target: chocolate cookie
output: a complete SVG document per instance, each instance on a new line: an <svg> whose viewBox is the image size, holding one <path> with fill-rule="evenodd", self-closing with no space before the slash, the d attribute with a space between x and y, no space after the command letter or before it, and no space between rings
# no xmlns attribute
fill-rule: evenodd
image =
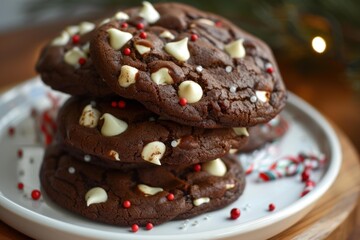
<svg viewBox="0 0 360 240"><path fill-rule="evenodd" d="M232 148L241 148L247 142L247 133L246 128L231 128L205 129L181 125L164 119L147 110L140 104L134 101L114 98L103 98L95 100L73 97L68 100L59 111L57 120L59 135L59 142L63 143L69 147L79 150L87 154L96 156L103 159L107 159L121 163L137 163L179 165L208 161L223 156Z"/></svg>
<svg viewBox="0 0 360 240"><path fill-rule="evenodd" d="M249 140L245 145L244 147L239 150L242 152L250 152L261 147L266 144L274 141L278 139L284 135L287 131L289 126L288 127L288 122L282 117L279 115L267 123L266 124L262 124L249 128Z"/></svg>
<svg viewBox="0 0 360 240"><path fill-rule="evenodd" d="M102 168L79 161L73 158L55 146L51 146L47 150L41 170L40 177L42 186L49 198L59 205L69 210L92 220L122 226L129 226L135 223L142 226L150 222L155 225L174 219L184 219L221 208L233 202L242 194L245 184L245 176L242 169L237 160L227 157L203 164L201 171L195 172L192 166L160 167L155 166L151 168L143 169L139 168L132 171L125 171Z"/></svg>
<svg viewBox="0 0 360 240"><path fill-rule="evenodd" d="M113 94L111 90L98 74L92 62L91 55L89 52L89 42L93 35L93 29L95 28L95 24L88 22L83 22L77 26L68 26L61 34L61 35L52 40L42 51L36 66L36 70L41 76L42 81L54 89L73 95L80 95L101 96Z"/></svg>
<svg viewBox="0 0 360 240"><path fill-rule="evenodd" d="M100 74L106 81L113 91L124 97L138 100L150 110L162 116L182 124L207 128L224 127L246 127L266 122L276 116L284 106L286 98L286 91L279 71L271 51L267 45L260 40L235 26L227 20L217 15L200 11L189 6L175 3L161 3L153 6L145 1L143 7L125 10L122 19L113 20L97 29L91 42L90 49L95 66Z"/></svg>

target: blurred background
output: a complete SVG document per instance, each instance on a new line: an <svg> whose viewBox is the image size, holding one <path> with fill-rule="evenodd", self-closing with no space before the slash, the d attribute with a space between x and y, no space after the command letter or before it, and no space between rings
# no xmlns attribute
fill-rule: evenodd
<svg viewBox="0 0 360 240"><path fill-rule="evenodd" d="M288 89L308 101L345 132L360 151L360 1L356 0L286 0L262 0L242 1L218 0L194 1L184 0L180 1L196 6L204 10L215 12L230 19L241 27L265 40L272 48L275 54ZM139 5L141 1L127 0L1 0L0 5L0 86L14 85L26 79L36 75L33 69L41 46L54 37L66 26L82 20L91 20L100 19L114 12L118 9L134 5Z"/></svg>

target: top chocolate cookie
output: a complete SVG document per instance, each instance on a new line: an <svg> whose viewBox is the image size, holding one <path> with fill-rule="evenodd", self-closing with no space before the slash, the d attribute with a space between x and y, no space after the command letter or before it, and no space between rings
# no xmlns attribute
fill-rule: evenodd
<svg viewBox="0 0 360 240"><path fill-rule="evenodd" d="M270 49L265 43L237 27L225 19L217 15L200 11L189 6L175 3L165 3L153 5L145 1L142 7L129 9L124 11L121 19L113 20L97 29L91 41L90 50L95 66L100 74L106 81L113 91L124 97L138 100L150 110L164 117L183 124L208 128L221 127L246 127L269 121L278 114L285 104L286 92L277 66Z"/></svg>

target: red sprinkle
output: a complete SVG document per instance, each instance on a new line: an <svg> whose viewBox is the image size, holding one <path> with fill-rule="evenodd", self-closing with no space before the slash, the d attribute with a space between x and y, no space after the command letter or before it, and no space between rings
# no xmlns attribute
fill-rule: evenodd
<svg viewBox="0 0 360 240"><path fill-rule="evenodd" d="M315 185L315 182L309 179L310 180L307 180L305 184L307 188L308 187L315 187L316 183Z"/></svg>
<svg viewBox="0 0 360 240"><path fill-rule="evenodd" d="M17 153L18 157L21 158L22 158L23 154L23 153L22 149L19 149Z"/></svg>
<svg viewBox="0 0 360 240"><path fill-rule="evenodd" d="M73 37L72 35L72 40L73 44L75 44L79 43L80 39L80 36L78 35L74 35Z"/></svg>
<svg viewBox="0 0 360 240"><path fill-rule="evenodd" d="M182 106L186 106L187 104L187 99L185 98L180 98L179 100L179 104Z"/></svg>
<svg viewBox="0 0 360 240"><path fill-rule="evenodd" d="M117 107L117 102L116 101L112 101L111 104L112 107Z"/></svg>
<svg viewBox="0 0 360 240"><path fill-rule="evenodd" d="M174 199L174 194L170 193L167 195L167 199L170 201L173 201Z"/></svg>
<svg viewBox="0 0 360 240"><path fill-rule="evenodd" d="M127 28L128 27L128 23L124 22L121 24L121 28Z"/></svg>
<svg viewBox="0 0 360 240"><path fill-rule="evenodd" d="M47 134L45 136L45 143L46 145L50 145L53 139L51 135Z"/></svg>
<svg viewBox="0 0 360 240"><path fill-rule="evenodd" d="M147 33L145 32L141 32L139 36L140 38L145 39L147 38Z"/></svg>
<svg viewBox="0 0 360 240"><path fill-rule="evenodd" d="M268 210L270 211L274 211L276 207L275 206L272 202L270 205L269 203Z"/></svg>
<svg viewBox="0 0 360 240"><path fill-rule="evenodd" d="M217 21L216 23L215 21L215 26L220 27L222 27L222 22L221 21Z"/></svg>
<svg viewBox="0 0 360 240"><path fill-rule="evenodd" d="M8 135L11 136L13 136L15 132L15 128L13 127L9 127L8 131Z"/></svg>
<svg viewBox="0 0 360 240"><path fill-rule="evenodd" d="M33 200L37 200L40 199L41 195L41 192L40 191L35 189L35 191L34 189L31 193L31 196Z"/></svg>
<svg viewBox="0 0 360 240"><path fill-rule="evenodd" d="M146 224L146 230L151 230L153 228L153 224L149 222L149 223Z"/></svg>
<svg viewBox="0 0 360 240"><path fill-rule="evenodd" d="M131 52L130 48L126 48L123 50L123 54L128 56L132 53Z"/></svg>
<svg viewBox="0 0 360 240"><path fill-rule="evenodd" d="M142 23L138 23L136 26L137 29L139 30L144 29L144 24Z"/></svg>
<svg viewBox="0 0 360 240"><path fill-rule="evenodd" d="M306 169L302 172L301 176L302 178L303 183L304 182L305 182L309 180L310 178L310 170Z"/></svg>
<svg viewBox="0 0 360 240"><path fill-rule="evenodd" d="M24 184L20 182L20 184L19 182L17 186L19 190L23 190L24 186Z"/></svg>
<svg viewBox="0 0 360 240"><path fill-rule="evenodd" d="M234 220L240 217L240 213L241 214L239 209L237 208L233 208L230 213L230 218Z"/></svg>
<svg viewBox="0 0 360 240"><path fill-rule="evenodd" d="M131 228L132 232L137 232L139 230L139 226L137 224L133 224Z"/></svg>
<svg viewBox="0 0 360 240"><path fill-rule="evenodd" d="M274 71L273 67L270 66L266 68L266 72L270 74L272 74Z"/></svg>
<svg viewBox="0 0 360 240"><path fill-rule="evenodd" d="M190 39L192 40L190 41L195 41L199 38L197 34L192 34Z"/></svg>
<svg viewBox="0 0 360 240"><path fill-rule="evenodd" d="M195 172L200 172L201 170L201 165L199 164L195 164L193 168Z"/></svg>
<svg viewBox="0 0 360 240"><path fill-rule="evenodd" d="M79 58L78 62L80 65L84 65L86 63L86 59L84 58Z"/></svg>
<svg viewBox="0 0 360 240"><path fill-rule="evenodd" d="M301 193L301 197L302 197L308 194L310 191L308 188L307 190L305 190Z"/></svg>
<svg viewBox="0 0 360 240"><path fill-rule="evenodd" d="M126 102L122 100L121 99L118 103L118 107L121 108L125 108L126 104Z"/></svg>
<svg viewBox="0 0 360 240"><path fill-rule="evenodd" d="M125 200L123 203L123 207L126 208L130 208L131 206L131 202L129 200Z"/></svg>

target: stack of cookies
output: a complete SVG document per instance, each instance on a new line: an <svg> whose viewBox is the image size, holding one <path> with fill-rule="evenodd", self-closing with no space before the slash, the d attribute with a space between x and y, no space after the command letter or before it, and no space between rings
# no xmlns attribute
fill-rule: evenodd
<svg viewBox="0 0 360 240"><path fill-rule="evenodd" d="M72 95L59 111L57 119L57 135L55 143L47 147L40 175L42 186L49 198L64 208L93 220L122 226L158 224L174 219L184 219L221 208L235 201L242 194L245 184L245 175L238 161L228 152L244 148L249 136L247 128L270 121L284 108L286 96L285 88L270 49L260 40L238 28L224 18L177 3L166 3L154 5L144 1L143 6L121 11L97 24L85 22L67 28L44 48L36 67L44 83L55 89ZM254 147L246 145L248 150Z"/></svg>

